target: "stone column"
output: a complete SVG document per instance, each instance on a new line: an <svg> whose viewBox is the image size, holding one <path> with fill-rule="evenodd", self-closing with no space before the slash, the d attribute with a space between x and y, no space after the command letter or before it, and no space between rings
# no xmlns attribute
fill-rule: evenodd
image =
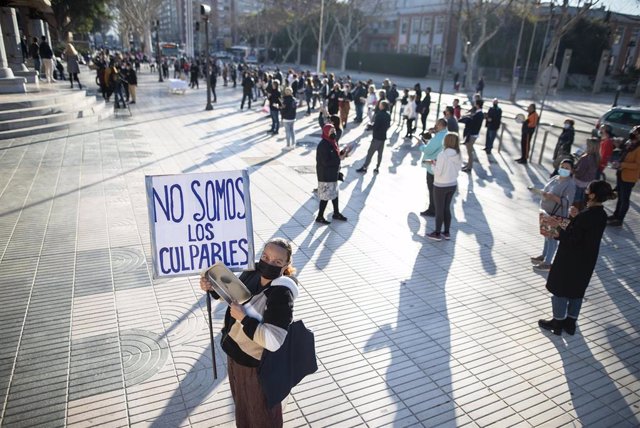
<svg viewBox="0 0 640 428"><path fill-rule="evenodd" d="M565 49L563 56L563 60L562 62L558 84L558 89L564 89L565 85L571 58L572 54L572 49Z"/></svg>
<svg viewBox="0 0 640 428"><path fill-rule="evenodd" d="M43 21L39 19L31 19L30 23L31 25L30 32L32 37L37 37L40 42L41 35L45 35L45 29L44 31ZM31 42L31 40L28 41Z"/></svg>
<svg viewBox="0 0 640 428"><path fill-rule="evenodd" d="M4 37L0 41L0 93L22 93L26 92L26 79L23 77L15 77L9 65L6 55ZM1 20L0 22L0 34L3 34Z"/></svg>
<svg viewBox="0 0 640 428"><path fill-rule="evenodd" d="M35 70L31 72L23 61L20 43L20 37L15 8L3 7L0 10L0 18L4 32L3 36L5 44L6 53L9 66L13 71L15 77L25 77L28 83L37 83Z"/></svg>
<svg viewBox="0 0 640 428"><path fill-rule="evenodd" d="M606 70L609 64L610 52L609 50L603 50L600 61L596 77L594 82L593 91L594 94L601 92L602 85L605 75Z"/></svg>

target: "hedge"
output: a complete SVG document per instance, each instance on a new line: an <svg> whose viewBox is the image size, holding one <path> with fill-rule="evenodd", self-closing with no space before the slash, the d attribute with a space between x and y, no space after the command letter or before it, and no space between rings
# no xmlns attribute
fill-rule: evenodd
<svg viewBox="0 0 640 428"><path fill-rule="evenodd" d="M430 62L430 57L412 54L388 53L376 53L354 52L347 55L347 68L353 70L359 70L375 73L386 74L409 77L425 77L428 73ZM358 65L361 60L361 67Z"/></svg>

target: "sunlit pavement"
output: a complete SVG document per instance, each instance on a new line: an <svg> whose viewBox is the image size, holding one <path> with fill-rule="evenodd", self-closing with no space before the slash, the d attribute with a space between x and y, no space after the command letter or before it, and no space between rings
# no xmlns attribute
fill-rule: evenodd
<svg viewBox="0 0 640 428"><path fill-rule="evenodd" d="M316 187L315 147L320 138L316 113L306 118L301 107L296 124L298 147L284 152L284 128L276 138L267 134L270 124L258 101L250 111L239 111L241 89L220 86L213 112L205 112L205 87L174 96L154 75L142 74L131 118L123 114L84 128L0 142L0 321L0 384L3 393L2 426L233 426L233 405L226 377L226 360L216 343L220 378L214 382L205 302L196 277L152 280L150 243L144 175L250 169L256 249L273 236L283 236L295 242L294 262L303 288L294 312L315 332L319 371L303 380L287 401L285 426L542 426L631 427L640 425L640 319L639 244L640 220L637 188L624 227L605 230L598 264L585 299L576 336L556 337L538 329L537 319L551 316L550 298L544 287L545 276L533 271L528 257L541 254L543 239L538 233L537 201L526 186L544 184L550 157L559 130L551 130L542 164L525 167L512 162L519 156L519 127L512 118L520 109L504 103L506 128L500 150L489 157L483 152L483 134L476 144L477 161L471 174L460 173L451 241L435 242L425 239L434 222L417 214L426 208L425 171L420 167L417 140L408 141L394 122L379 175L355 173L367 150L370 134L350 124L341 142L362 138L359 149L343 163L340 205L349 222L322 227L314 223L318 202L311 191ZM564 117L563 106L579 113L578 129L587 132L609 102L604 98L553 100L559 110L555 124ZM220 331L225 306L215 307L215 331ZM488 87L484 97L505 96L504 90Z"/></svg>

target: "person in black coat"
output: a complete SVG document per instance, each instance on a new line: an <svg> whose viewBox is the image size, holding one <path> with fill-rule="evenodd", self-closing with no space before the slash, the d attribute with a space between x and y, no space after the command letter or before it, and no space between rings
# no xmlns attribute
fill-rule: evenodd
<svg viewBox="0 0 640 428"><path fill-rule="evenodd" d="M243 78L241 84L243 89L243 93L240 110L242 110L244 106L245 100L248 100L248 109L251 109L251 103L253 94L252 94L255 83L249 72L245 71L243 74Z"/></svg>
<svg viewBox="0 0 640 428"><path fill-rule="evenodd" d="M558 174L558 170L561 160L571 156L572 147L575 137L575 131L574 126L575 122L571 119L566 119L564 122L563 129L558 139L553 155L553 163L554 169L550 176L552 177Z"/></svg>
<svg viewBox="0 0 640 428"><path fill-rule="evenodd" d="M494 97L492 107L488 111L486 115L486 129L487 127L485 146L484 150L487 154L491 154L491 149L492 151L494 141L496 137L501 124L502 111L498 104L498 99Z"/></svg>
<svg viewBox="0 0 640 428"><path fill-rule="evenodd" d="M332 123L325 123L322 129L322 139L317 147L316 154L316 170L318 182L318 189L317 193L320 200L318 216L315 221L320 224L326 225L331 223L324 218L324 212L329 200L332 200L333 210L333 219L343 221L348 219L340 213L338 205L338 186L340 163L344 156L344 152L339 150L337 140L337 133Z"/></svg>
<svg viewBox="0 0 640 428"><path fill-rule="evenodd" d="M606 225L607 217L602 202L618 197L606 181L592 181L585 190L587 204L587 208L579 213L575 207L570 207L569 216L573 218L565 230L561 230L558 238L560 243L548 276L546 287L548 291L552 293L552 302L553 318L549 320L540 319L538 323L541 328L551 331L557 335L561 335L562 330L571 335L575 334L576 323L581 307L583 298L591 278L597 261L601 239Z"/></svg>

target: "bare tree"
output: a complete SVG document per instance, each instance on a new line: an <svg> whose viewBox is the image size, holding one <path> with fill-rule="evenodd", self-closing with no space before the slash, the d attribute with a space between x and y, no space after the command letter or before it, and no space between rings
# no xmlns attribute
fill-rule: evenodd
<svg viewBox="0 0 640 428"><path fill-rule="evenodd" d="M119 22L120 28L137 29L136 33L140 35L142 39L143 52L149 56L151 53L152 40L151 35L152 21L157 18L157 12L163 0L118 0L117 5L119 13Z"/></svg>
<svg viewBox="0 0 640 428"><path fill-rule="evenodd" d="M282 61L286 62L295 49L296 53L296 59L295 63L299 66L301 59L301 51L302 43L309 31L309 18L313 10L313 6L316 2L313 0L289 0L282 3L282 14L286 23L285 30L291 44L284 56Z"/></svg>
<svg viewBox="0 0 640 428"><path fill-rule="evenodd" d="M473 87L473 72L476 67L480 50L486 43L494 37L504 23L504 16L512 6L514 0L460 0L461 11L460 28L460 34L462 38L465 59L466 61L466 74L465 87L469 88Z"/></svg>
<svg viewBox="0 0 640 428"><path fill-rule="evenodd" d="M577 24L579 20L587 14L589 10L599 2L599 0L578 0L575 7L576 13L572 15L568 0L563 0L560 13L554 27L553 37L550 42L546 50L542 60L540 69L537 74L534 89L534 97L539 98L543 95L542 92L545 85L542 81L544 73L548 66L554 62L561 39L565 35Z"/></svg>
<svg viewBox="0 0 640 428"><path fill-rule="evenodd" d="M345 0L337 3L336 13L333 18L341 42L342 52L340 68L343 72L346 68L346 61L349 50L359 38L368 25L379 15L381 0ZM365 9L368 13L364 13Z"/></svg>
<svg viewBox="0 0 640 428"><path fill-rule="evenodd" d="M281 31L286 24L282 19L282 13L279 0L263 0L261 9L257 12L243 17L238 27L241 36L256 46L265 48L267 53L270 51L274 37Z"/></svg>
<svg viewBox="0 0 640 428"><path fill-rule="evenodd" d="M336 25L333 16L333 14L336 9L336 0L325 0L324 16L322 20L322 32L323 36L322 39L321 54L322 58L326 58L326 53L336 32ZM320 4L316 2L316 7L314 10L312 15L309 20L309 26L317 45L320 35L320 15L321 11Z"/></svg>

